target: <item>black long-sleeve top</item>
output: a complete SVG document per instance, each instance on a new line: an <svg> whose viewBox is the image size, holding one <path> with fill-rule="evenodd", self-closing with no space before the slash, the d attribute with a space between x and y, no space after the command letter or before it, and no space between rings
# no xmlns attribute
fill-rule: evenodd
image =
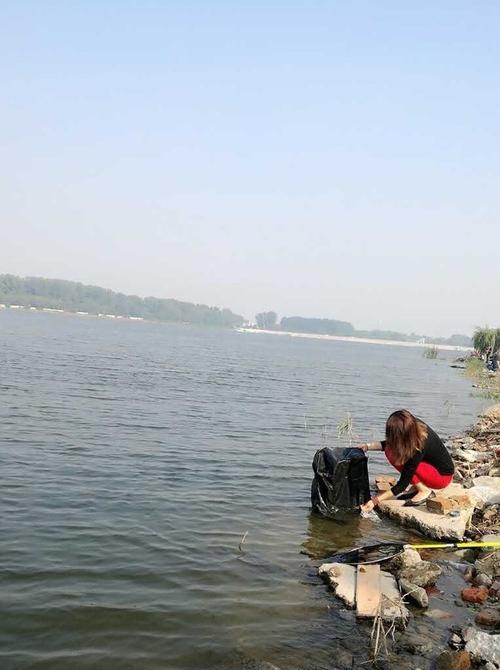
<svg viewBox="0 0 500 670"><path fill-rule="evenodd" d="M425 462L435 467L441 475L452 475L454 472L454 465L451 457L443 442L435 432L427 425L428 436L423 444L422 449L418 452L404 464L400 477L397 483L391 488L391 492L396 496L403 492L409 484L420 462ZM386 442L384 439L381 443L384 451L386 447Z"/></svg>

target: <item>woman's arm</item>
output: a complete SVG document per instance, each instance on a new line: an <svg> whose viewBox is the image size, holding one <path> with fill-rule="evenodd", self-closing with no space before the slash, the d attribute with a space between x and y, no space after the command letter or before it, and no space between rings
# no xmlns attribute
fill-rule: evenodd
<svg viewBox="0 0 500 670"><path fill-rule="evenodd" d="M379 451L383 450L383 445L381 441L377 441L375 442L370 442L360 445L360 448L364 451Z"/></svg>

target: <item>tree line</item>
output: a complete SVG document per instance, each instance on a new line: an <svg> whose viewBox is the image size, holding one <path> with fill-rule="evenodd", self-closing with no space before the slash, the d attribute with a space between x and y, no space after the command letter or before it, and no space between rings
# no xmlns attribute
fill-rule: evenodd
<svg viewBox="0 0 500 670"><path fill-rule="evenodd" d="M179 301L174 299L163 299L152 297L143 298L133 295L128 295L103 288L71 281L33 277L20 277L4 273L0 278L0 303L30 307L59 309L71 312L87 312L91 314L110 314L118 316L141 317L148 320L153 320L225 327L234 327L242 325L244 319L230 310L205 305Z"/></svg>
<svg viewBox="0 0 500 670"><path fill-rule="evenodd" d="M255 319L257 327L261 329L278 330L292 332L331 335L377 339L394 340L414 342L424 339L435 344L447 344L455 346L472 346L472 340L468 335L455 334L448 338L440 338L423 336L415 333L406 334L390 330L358 330L349 322L334 319L316 318L307 318L298 316L282 317L278 324L277 312L269 311L256 314Z"/></svg>

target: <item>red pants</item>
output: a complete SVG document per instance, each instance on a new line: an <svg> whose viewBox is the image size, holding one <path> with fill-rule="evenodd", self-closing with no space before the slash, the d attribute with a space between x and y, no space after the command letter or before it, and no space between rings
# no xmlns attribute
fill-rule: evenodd
<svg viewBox="0 0 500 670"><path fill-rule="evenodd" d="M443 475L433 466L427 462L421 461L417 467L415 473L411 479L412 484L422 483L429 488L436 489L442 489L449 485L453 479L453 475ZM390 449L386 448L384 451L389 462L400 472L402 471L404 465L397 465L394 461L394 459Z"/></svg>

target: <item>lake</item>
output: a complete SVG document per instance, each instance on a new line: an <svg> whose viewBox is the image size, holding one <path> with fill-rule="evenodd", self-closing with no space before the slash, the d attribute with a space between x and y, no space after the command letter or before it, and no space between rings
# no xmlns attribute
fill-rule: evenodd
<svg viewBox="0 0 500 670"><path fill-rule="evenodd" d="M353 615L334 600L317 576L317 565L335 549L380 539L412 539L412 535L387 521L377 522L355 516L333 521L310 516L311 461L317 448L345 443L337 439L336 426L350 412L359 441L382 438L385 419L395 408L408 407L446 437L472 423L483 404L470 396L470 382L449 366L454 354L441 352L438 360L423 359L422 350L249 334L182 326L3 310L0 314L1 465L0 508L2 527L0 554L0 667L4 670L118 670L272 668L334 668L344 653L366 658L369 625L353 630ZM372 455L371 473L389 471L380 453Z"/></svg>

